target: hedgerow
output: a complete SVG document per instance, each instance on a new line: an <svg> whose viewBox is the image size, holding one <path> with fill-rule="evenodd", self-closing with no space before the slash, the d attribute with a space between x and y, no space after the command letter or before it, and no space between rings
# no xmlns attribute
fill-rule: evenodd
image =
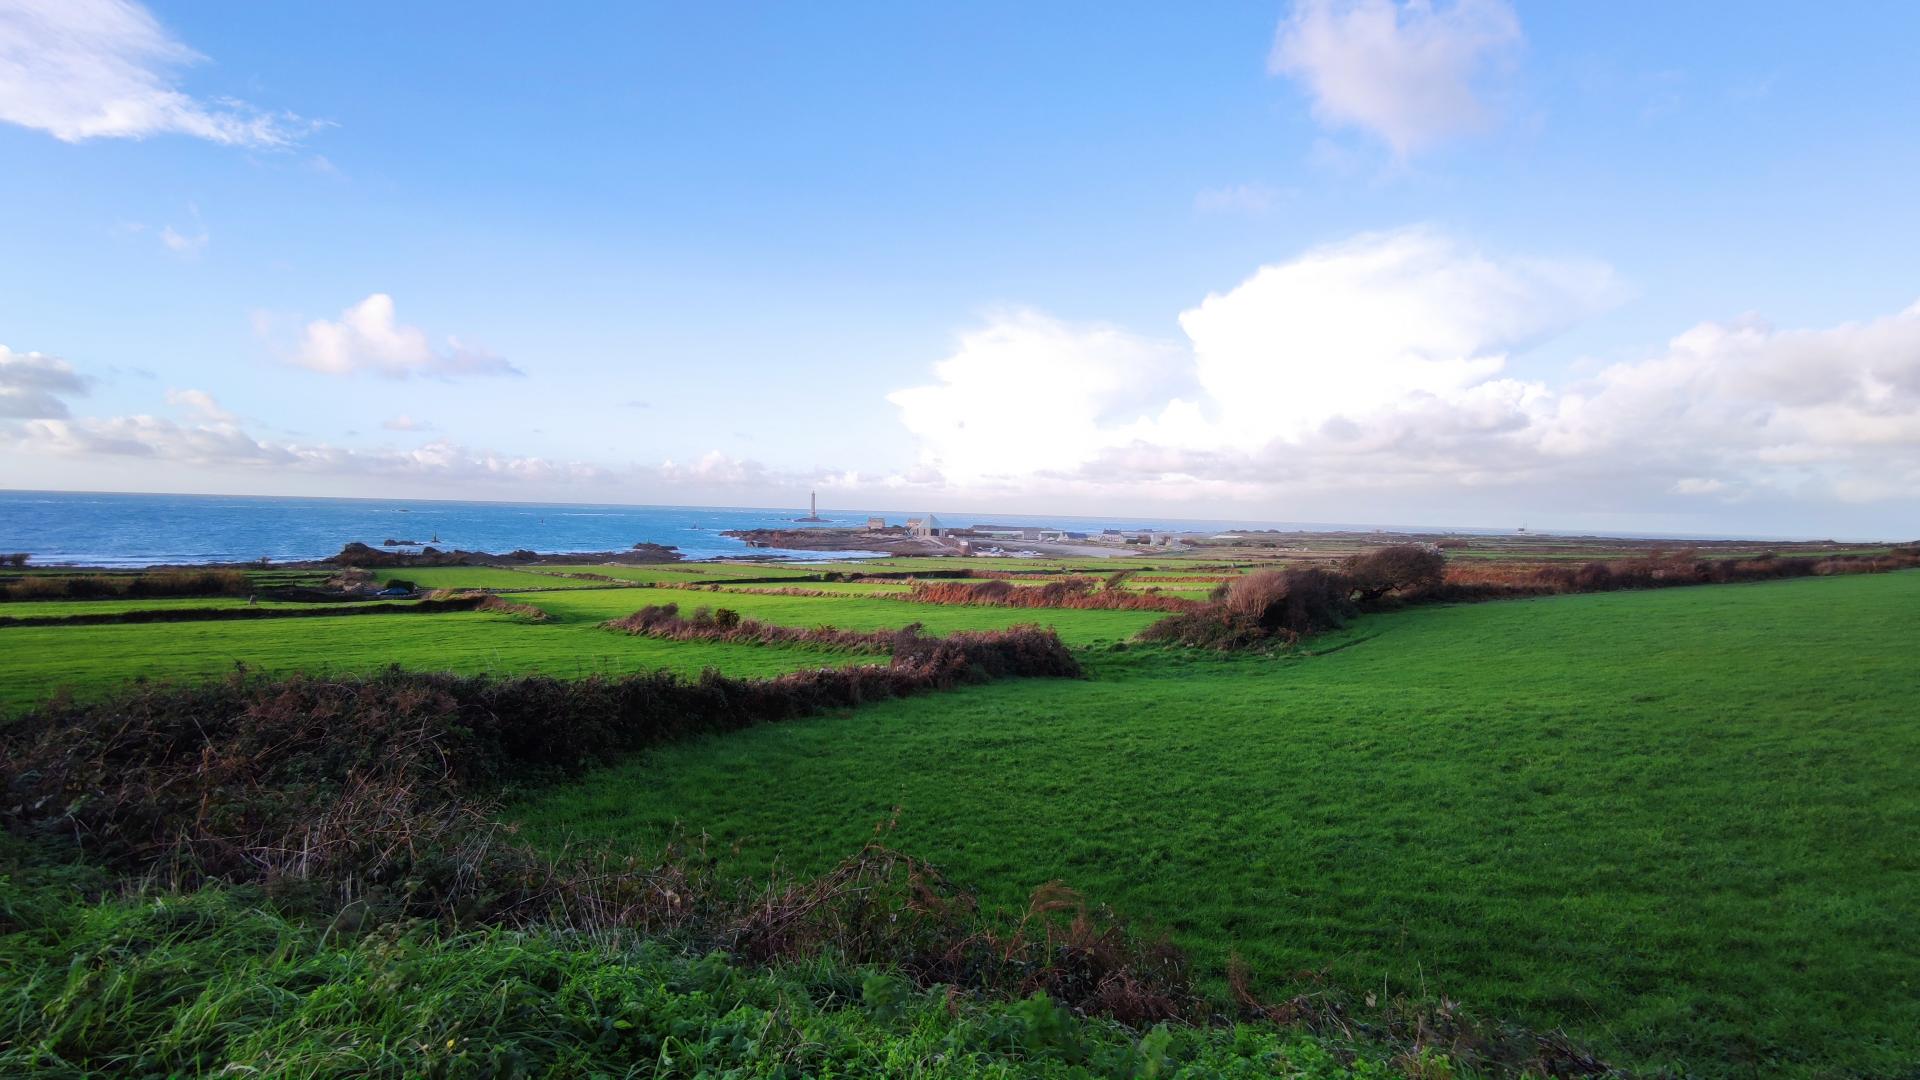
<svg viewBox="0 0 1920 1080"><path fill-rule="evenodd" d="M1801 558L1701 559L1685 553L1569 566L1504 563L1449 564L1438 546L1406 544L1385 546L1344 559L1337 571L1318 568L1262 571L1219 584L1207 604L1193 606L1145 628L1138 640L1222 649L1266 648L1291 645L1303 636L1341 627L1354 613L1407 603L1479 601L1515 597L1759 581L1853 573L1875 573L1920 567L1920 547L1903 546L1882 554Z"/></svg>

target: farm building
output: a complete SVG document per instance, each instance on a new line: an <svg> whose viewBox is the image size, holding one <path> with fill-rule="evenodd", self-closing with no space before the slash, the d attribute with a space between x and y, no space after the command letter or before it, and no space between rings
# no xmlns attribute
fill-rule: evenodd
<svg viewBox="0 0 1920 1080"><path fill-rule="evenodd" d="M939 537L941 528L936 517L928 513L925 517L909 518L907 524L909 535L916 538L927 539Z"/></svg>

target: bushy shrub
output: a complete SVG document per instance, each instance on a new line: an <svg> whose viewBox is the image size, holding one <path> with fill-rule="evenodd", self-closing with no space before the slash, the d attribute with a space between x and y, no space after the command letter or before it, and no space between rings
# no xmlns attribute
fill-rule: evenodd
<svg viewBox="0 0 1920 1080"><path fill-rule="evenodd" d="M1345 560L1342 570L1351 583L1356 599L1363 604L1373 603L1392 593L1417 595L1442 585L1446 565L1443 553L1436 547L1417 544L1399 544L1379 548L1357 554Z"/></svg>
<svg viewBox="0 0 1920 1080"><path fill-rule="evenodd" d="M1216 589L1217 601L1158 621L1141 632L1139 639L1222 649L1256 648L1291 643L1303 635L1339 627L1353 611L1351 582L1343 575L1316 568L1279 571L1262 571L1241 577Z"/></svg>

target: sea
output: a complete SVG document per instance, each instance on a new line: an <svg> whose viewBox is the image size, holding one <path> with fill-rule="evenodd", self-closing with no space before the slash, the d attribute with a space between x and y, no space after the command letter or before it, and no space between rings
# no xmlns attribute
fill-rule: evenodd
<svg viewBox="0 0 1920 1080"><path fill-rule="evenodd" d="M32 565L142 566L164 564L311 560L333 555L351 541L382 547L390 540L438 547L503 553L522 548L545 553L615 552L643 541L676 547L689 561L734 558L852 559L873 556L873 552L755 549L722 534L729 530L793 527L805 508L757 508L157 494L0 491L0 553L28 552ZM1366 531L1376 527L1364 525L1244 522L1145 517L1087 517L940 513L934 513L945 527L995 523L1044 526L1091 533L1104 530L1222 532L1246 527L1315 531ZM855 527L876 516L898 525L920 512L822 509L820 527Z"/></svg>
<svg viewBox="0 0 1920 1080"><path fill-rule="evenodd" d="M390 540L457 549L503 553L521 548L547 553L613 552L643 541L676 547L688 560L734 558L852 559L873 556L861 551L792 551L751 547L721 534L729 530L792 527L807 509L148 494L0 491L0 553L28 552L32 565L140 566L162 564L309 560L333 555L351 541L382 547ZM1242 527L1345 529L1362 526L1299 526L1134 517L1102 518L988 514L943 514L934 513L945 526L993 523L1048 526L1095 533L1104 529L1188 531L1219 531ZM822 509L820 527L857 527L876 515L896 525L921 512Z"/></svg>

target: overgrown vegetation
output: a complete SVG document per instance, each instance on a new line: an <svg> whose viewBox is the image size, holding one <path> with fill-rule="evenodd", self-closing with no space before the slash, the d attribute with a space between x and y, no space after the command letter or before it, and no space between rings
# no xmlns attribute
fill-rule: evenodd
<svg viewBox="0 0 1920 1080"><path fill-rule="evenodd" d="M1198 605L1154 624L1141 632L1140 640L1224 649L1238 649L1296 642L1301 636L1343 626L1356 609L1351 596L1355 588L1344 575L1317 568L1253 573L1219 586L1210 605Z"/></svg>
<svg viewBox="0 0 1920 1080"><path fill-rule="evenodd" d="M1723 559L1702 558L1685 551L1673 553L1654 552L1643 558L1586 562L1577 566L1485 562L1448 564L1444 582L1427 590L1430 599L1466 600L1765 581L1807 577L1886 572L1920 567L1920 545L1907 545L1878 553L1817 557L1781 557L1765 553L1751 558Z"/></svg>
<svg viewBox="0 0 1920 1080"><path fill-rule="evenodd" d="M622 1075L797 1076L937 1075L956 1079L1206 1077L1295 1080L1374 1080L1407 1075L1471 1076L1431 1046L1394 1051L1357 1039L1327 1040L1257 1022L1226 1027L1159 1024L1145 1030L1079 1014L1050 996L979 1000L918 986L894 969L828 958L757 968L628 930L585 934L553 928L452 930L429 923L388 923L362 927L291 920L233 888L120 896L85 870L16 860L17 844L0 851L0 979L9 1007L0 1012L0 1073L51 1077L225 1075L492 1078Z"/></svg>
<svg viewBox="0 0 1920 1080"><path fill-rule="evenodd" d="M127 574L26 574L0 582L0 601L63 599L84 599L211 596L245 596L255 591L255 586L246 573L227 570L185 570Z"/></svg>
<svg viewBox="0 0 1920 1080"><path fill-rule="evenodd" d="M1293 645L1303 636L1341 627L1356 613L1410 603L1471 601L1547 595L1777 580L1788 578L1883 572L1920 567L1920 546L1896 548L1878 554L1799 558L1706 559L1685 552L1571 566L1484 562L1451 565L1438 545L1401 544L1379 547L1348 556L1335 570L1318 567L1261 571L1225 581L1215 589L1207 605L1193 605L1141 631L1140 640L1222 649L1256 649Z"/></svg>

